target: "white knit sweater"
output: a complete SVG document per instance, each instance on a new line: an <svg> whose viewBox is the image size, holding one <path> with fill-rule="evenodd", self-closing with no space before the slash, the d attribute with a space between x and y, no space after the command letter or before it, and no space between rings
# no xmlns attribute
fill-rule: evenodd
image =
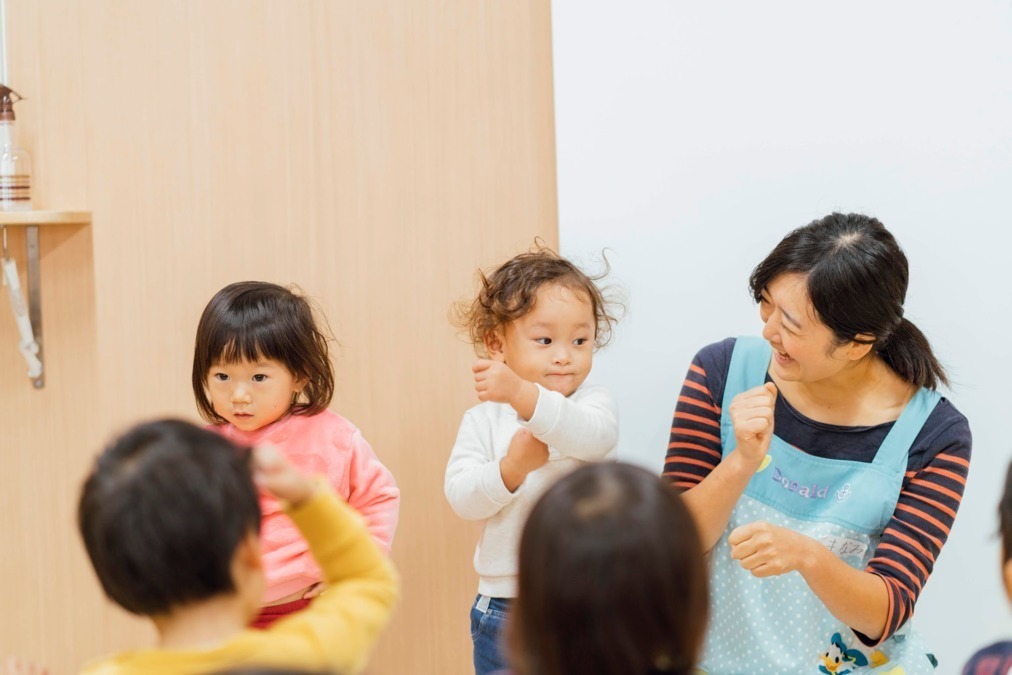
<svg viewBox="0 0 1012 675"><path fill-rule="evenodd" d="M492 597L511 598L516 596L517 557L521 533L529 511L539 497L555 480L586 462L613 459L618 437L618 411L611 394L601 386L582 386L567 398L538 385L539 395L535 410L530 420L522 420L509 404L484 402L465 412L446 470L444 488L449 504L460 517L470 520L485 520L484 528L476 548L474 563L480 578L478 592ZM499 466L514 435L523 426L549 447L549 462L529 474L515 492L510 493L503 482Z"/></svg>

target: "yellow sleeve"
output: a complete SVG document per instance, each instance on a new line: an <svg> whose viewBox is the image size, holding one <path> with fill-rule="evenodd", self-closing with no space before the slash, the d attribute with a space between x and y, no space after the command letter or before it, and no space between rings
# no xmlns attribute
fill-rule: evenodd
<svg viewBox="0 0 1012 675"><path fill-rule="evenodd" d="M392 567L373 542L359 515L324 485L302 504L287 511L308 542L312 553L322 569L328 588L305 609L280 620L265 631L246 630L217 649L168 651L155 649L130 652L91 665L84 671L90 675L178 675L182 673L206 673L248 664L332 670L350 675L361 671L380 632L390 617L397 595L397 579Z"/></svg>
<svg viewBox="0 0 1012 675"><path fill-rule="evenodd" d="M279 621L263 633L263 641L270 651L271 662L305 666L330 668L349 673L359 672L365 665L368 655L380 632L388 621L397 597L397 578L392 566L373 542L360 516L328 488L321 487L303 504L286 510L309 544L310 550L322 570L328 588L306 609Z"/></svg>

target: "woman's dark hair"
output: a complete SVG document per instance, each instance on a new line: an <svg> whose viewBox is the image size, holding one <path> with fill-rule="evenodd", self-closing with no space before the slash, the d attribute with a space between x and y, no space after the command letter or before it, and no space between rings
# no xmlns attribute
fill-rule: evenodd
<svg viewBox="0 0 1012 675"><path fill-rule="evenodd" d="M756 302L760 302L764 291L774 279L785 273L807 274L807 291L818 317L834 334L839 344L854 342L873 345L875 352L904 379L917 386L935 389L939 383L948 384L947 376L922 332L904 316L904 303L908 285L908 264L906 256L893 236L878 219L863 215L834 213L789 233L752 272L749 282L751 292ZM857 337L871 335L872 341Z"/></svg>
<svg viewBox="0 0 1012 675"><path fill-rule="evenodd" d="M479 270L481 285L478 295L472 300L456 303L452 321L466 331L478 354L485 356L485 338L504 326L533 310L539 290L546 284L558 284L585 297L590 304L595 320L595 348L602 348L610 339L613 325L618 321L612 309L616 303L609 301L595 283L607 275L608 270L597 276L589 276L572 263L545 246L537 244L531 251L515 256L488 275Z"/></svg>
<svg viewBox="0 0 1012 675"><path fill-rule="evenodd" d="M164 420L138 425L110 444L98 458L82 489L78 510L78 525L86 549L105 594L129 612L146 616L164 613L173 608L236 590L232 574L232 559L244 535L259 532L261 512L250 470L250 452L217 434L179 420Z"/></svg>
<svg viewBox="0 0 1012 675"><path fill-rule="evenodd" d="M329 407L334 391L334 374L329 355L328 336L317 326L312 307L307 299L282 286L265 282L248 281L230 284L217 293L204 309L197 328L192 374L192 386L198 409L202 417L211 423L225 423L225 419L215 411L207 392L206 377L216 363L234 364L242 361L273 360L282 364L295 376L307 382L292 407L292 414L314 415Z"/></svg>
<svg viewBox="0 0 1012 675"><path fill-rule="evenodd" d="M1002 549L1003 561L1006 563L1012 559L1012 465L1010 465L1006 478L1003 495L999 507L999 514L1000 530L1003 544Z"/></svg>
<svg viewBox="0 0 1012 675"><path fill-rule="evenodd" d="M511 664L518 675L637 675L691 672L697 660L708 619L708 587L702 550L695 525L679 496L657 476L639 467L617 463L595 463L579 468L550 487L533 508L523 531L519 555L519 588L508 629Z"/></svg>

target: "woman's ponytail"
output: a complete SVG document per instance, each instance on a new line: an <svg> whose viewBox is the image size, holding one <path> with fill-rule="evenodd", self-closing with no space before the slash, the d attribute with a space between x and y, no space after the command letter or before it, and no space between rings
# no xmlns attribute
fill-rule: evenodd
<svg viewBox="0 0 1012 675"><path fill-rule="evenodd" d="M925 335L909 319L903 318L897 327L881 346L877 348L878 355L899 375L916 386L935 390L939 383L948 385L949 381L943 367L935 356Z"/></svg>

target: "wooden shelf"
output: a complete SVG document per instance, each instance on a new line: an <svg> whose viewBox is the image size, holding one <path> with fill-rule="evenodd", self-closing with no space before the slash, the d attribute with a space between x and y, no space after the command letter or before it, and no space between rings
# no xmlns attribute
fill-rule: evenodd
<svg viewBox="0 0 1012 675"><path fill-rule="evenodd" d="M89 225L91 221L91 211L77 211L30 210L26 211L0 211L0 226L4 231L2 256L7 254L6 227L26 227L27 266L28 316L37 350L34 354L42 364L42 370L37 377L32 377L33 386L38 389L44 388L45 378L42 332L41 285L39 231L39 226L60 225Z"/></svg>
<svg viewBox="0 0 1012 675"><path fill-rule="evenodd" d="M28 211L0 211L0 225L17 226L34 225L67 224L86 225L91 223L91 211L40 211L30 210Z"/></svg>

